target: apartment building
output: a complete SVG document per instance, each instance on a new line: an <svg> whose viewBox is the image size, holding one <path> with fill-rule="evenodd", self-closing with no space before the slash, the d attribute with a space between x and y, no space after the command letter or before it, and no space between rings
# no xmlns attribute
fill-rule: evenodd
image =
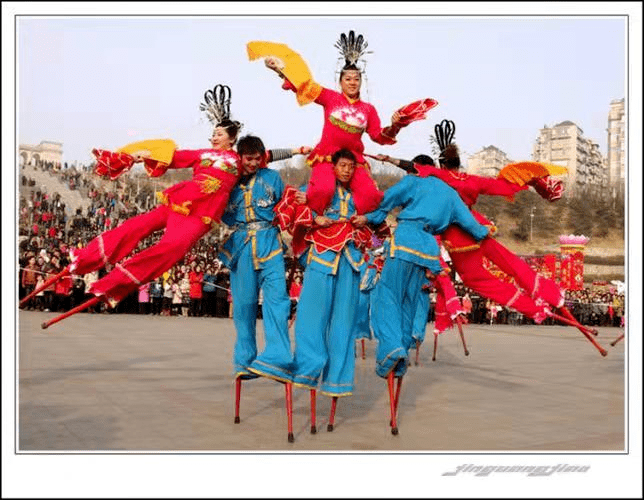
<svg viewBox="0 0 644 500"><path fill-rule="evenodd" d="M608 175L605 160L599 150L599 145L591 140L583 136L583 130L572 121L564 121L551 127L544 126L540 131L533 148L533 160L564 166L568 169L568 175L566 181L566 192L569 196L583 187L588 187L600 190L605 188L608 183Z"/></svg>
<svg viewBox="0 0 644 500"><path fill-rule="evenodd" d="M513 160L509 159L506 153L494 146L490 145L473 154L468 157L467 172L470 174L493 177L496 177L501 169L506 165L513 162Z"/></svg>
<svg viewBox="0 0 644 500"><path fill-rule="evenodd" d="M611 101L608 117L608 150L607 157L608 183L613 194L619 193L624 194L625 178L625 162L626 158L625 143L626 128L625 119L625 98Z"/></svg>

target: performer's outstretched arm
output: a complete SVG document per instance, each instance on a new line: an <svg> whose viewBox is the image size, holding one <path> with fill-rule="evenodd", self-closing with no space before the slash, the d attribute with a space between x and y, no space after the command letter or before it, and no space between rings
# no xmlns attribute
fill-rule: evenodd
<svg viewBox="0 0 644 500"><path fill-rule="evenodd" d="M375 225L379 225L384 221L390 211L399 206L406 204L411 200L412 192L412 179L405 177L397 183L385 191L384 198L377 209L367 214L366 215L367 222Z"/></svg>

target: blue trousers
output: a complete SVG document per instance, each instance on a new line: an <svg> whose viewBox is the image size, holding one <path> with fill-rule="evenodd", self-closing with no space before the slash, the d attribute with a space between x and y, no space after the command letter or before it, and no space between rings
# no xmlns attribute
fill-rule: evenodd
<svg viewBox="0 0 644 500"><path fill-rule="evenodd" d="M371 293L372 306L371 315L372 327L375 337L378 342L376 350L376 372L378 376L385 378L393 369L396 376L403 376L409 364L408 349L416 343L412 336L413 330L413 322L419 302L418 298L424 278L425 268L398 258L388 257L383 267L381 277Z"/></svg>
<svg viewBox="0 0 644 500"><path fill-rule="evenodd" d="M235 267L230 274L231 289L233 300L233 317L237 335L235 344L233 357L235 376L253 377L251 374L266 376L281 381L292 381L291 366L293 358L288 331L288 319L290 311L290 301L286 289L284 258L281 254L264 263L264 269L254 270L250 244L244 247ZM263 302L262 306L265 340L264 351L257 356L256 327L260 287L263 292Z"/></svg>
<svg viewBox="0 0 644 500"><path fill-rule="evenodd" d="M414 341L423 342L425 338L428 317L431 305L430 302L429 294L421 290L421 292L418 297L418 302L413 321L412 338L413 336Z"/></svg>
<svg viewBox="0 0 644 500"><path fill-rule="evenodd" d="M321 380L320 392L330 396L350 396L354 387L355 355L355 340L354 329L356 305L358 301L360 276L349 264L343 255L340 260L336 275L325 274L310 267L305 271L302 290L298 307L295 331L295 365L293 383L311 389L316 389Z"/></svg>
<svg viewBox="0 0 644 500"><path fill-rule="evenodd" d="M356 312L355 335L357 339L371 339L372 337L370 326L370 291L359 291L359 299Z"/></svg>

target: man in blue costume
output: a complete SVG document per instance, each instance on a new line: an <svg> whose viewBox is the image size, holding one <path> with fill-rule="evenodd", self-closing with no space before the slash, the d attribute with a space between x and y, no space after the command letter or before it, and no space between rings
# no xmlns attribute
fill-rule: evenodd
<svg viewBox="0 0 644 500"><path fill-rule="evenodd" d="M265 168L267 162L285 159L297 153L306 153L307 148L292 150L277 149L267 152L260 138L248 135L239 140L237 148L241 160L242 176L231 193L228 205L221 220L235 230L224 244L219 257L230 270L231 289L233 300L233 316L237 335L234 351L234 363L235 377L244 379L263 376L283 382L291 382L291 372L292 354L288 332L288 321L290 302L286 287L283 245L278 228L272 224L274 217L273 208L283 195L284 185L278 172ZM256 328L259 293L260 288L263 292L263 316L265 339L265 347L262 353L257 354Z"/></svg>
<svg viewBox="0 0 644 500"><path fill-rule="evenodd" d="M331 203L322 214L313 214L313 225L307 239L312 243L300 259L306 266L295 326L295 344L294 384L315 390L321 381L321 393L335 398L351 395L354 387L355 353L354 327L357 303L359 298L360 270L364 266L363 251L357 247L354 238L353 218L357 212L349 187L355 168L355 155L347 150L339 150L332 157L336 179L336 187Z"/></svg>
<svg viewBox="0 0 644 500"><path fill-rule="evenodd" d="M372 310L372 327L378 343L376 354L376 374L386 379L393 370L395 377L403 377L409 364L408 350L414 344L412 325L427 270L435 276L443 271L440 261L440 251L434 235L442 233L450 224L457 224L479 241L487 236L490 230L476 221L455 190L440 180L429 177L422 178L416 175L407 175L385 192L385 196L378 209L365 216L366 221L375 225L382 223L390 211L397 207L402 207L397 219L397 226L385 252L387 256L380 279L372 293L372 301L379 305ZM413 167L409 170L414 173Z"/></svg>

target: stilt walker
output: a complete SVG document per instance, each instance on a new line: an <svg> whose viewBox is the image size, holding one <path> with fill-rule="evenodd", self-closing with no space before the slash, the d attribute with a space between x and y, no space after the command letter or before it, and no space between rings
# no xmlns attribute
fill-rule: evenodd
<svg viewBox="0 0 644 500"><path fill-rule="evenodd" d="M44 328L97 303L98 298L113 307L142 284L155 279L182 259L198 240L210 231L212 224L220 221L231 191L239 177L239 157L232 148L241 125L230 119L230 87L218 85L205 93L207 105L202 103L202 108L216 125L211 140L212 148L196 150L176 150L172 141L147 141L130 145L115 153L103 150L93 150L97 161L96 172L114 179L138 161L143 161L149 176L160 176L169 169L193 168L193 178L174 185L159 195L161 203L157 208L129 219L117 227L96 237L84 249L70 249L70 265L66 272L82 275L100 269L109 263L115 268L105 276L92 284L89 290L95 297L73 310L43 324ZM166 230L158 243L128 258L144 238L161 229Z"/></svg>
<svg viewBox="0 0 644 500"><path fill-rule="evenodd" d="M604 357L608 352L592 338L595 330L582 326L564 306L564 293L554 282L539 275L524 261L511 252L492 237L486 238L479 242L475 241L455 225L451 225L442 236L442 241L450 255L452 264L466 286L506 307L514 309L531 318L539 324L549 317L568 325L574 326L582 332ZM434 176L442 180L457 191L470 210L480 194L503 196L511 199L516 193L531 186L546 200L555 201L563 195L563 184L551 176L567 172L563 167L535 162L521 162L508 165L499 174L498 178L482 177L459 172L460 160L457 146L451 142L456 131L452 121L444 120L435 127L436 141L441 149L440 168L422 165L378 155L379 159L395 164L422 177ZM485 266L486 259L498 266L503 272L514 278L517 285L505 282L495 277ZM495 231L494 225L479 212L471 211L477 220Z"/></svg>
<svg viewBox="0 0 644 500"><path fill-rule="evenodd" d="M314 217L309 206L295 200L304 194L288 187L283 199L275 208L281 227L293 235L293 253L306 266L295 325L295 345L293 370L293 384L311 391L311 432L316 433L315 396L319 385L321 394L332 397L328 431L334 430L337 405L337 398L352 395L354 385L355 357L355 318L360 282L360 270L364 263L363 256L364 248L371 240L372 231L356 226L353 221L356 211L351 192L348 187L355 169L355 155L347 150L340 150L333 155L334 174L337 178L336 192L328 210Z"/></svg>
<svg viewBox="0 0 644 500"><path fill-rule="evenodd" d="M442 233L452 222L460 225L478 241L487 236L490 230L477 222L459 196L443 182L434 178L408 175L387 190L379 208L363 217L371 224L381 224L394 208L403 207L397 217L397 225L394 233L385 248L386 258L380 279L372 292L372 301L379 305L372 310L372 327L378 343L376 351L376 374L387 380L390 400L390 422L392 433L397 435L398 429L396 418L402 380L408 366L408 351L415 342L412 336L412 325L427 268L434 276L444 272L440 263L439 248L434 235ZM398 387L394 390L394 380L399 377Z"/></svg>
<svg viewBox="0 0 644 500"><path fill-rule="evenodd" d="M238 141L237 149L240 159L241 177L232 191L227 207L222 219L233 231L222 247L219 256L223 264L230 269L230 278L233 301L233 316L236 333L233 361L236 383L235 421L239 420L239 401L242 381L261 376L286 384L287 410L289 421L289 442L294 439L292 430L291 369L293 359L288 330L288 318L290 311L290 300L287 292L283 248L279 230L273 223L274 215L273 209L282 196L284 185L278 172L267 168L268 162L286 159L306 152L311 148L277 149L267 151L260 137L247 135ZM264 350L258 354L257 343L257 330L258 302L260 290L263 294Z"/></svg>

